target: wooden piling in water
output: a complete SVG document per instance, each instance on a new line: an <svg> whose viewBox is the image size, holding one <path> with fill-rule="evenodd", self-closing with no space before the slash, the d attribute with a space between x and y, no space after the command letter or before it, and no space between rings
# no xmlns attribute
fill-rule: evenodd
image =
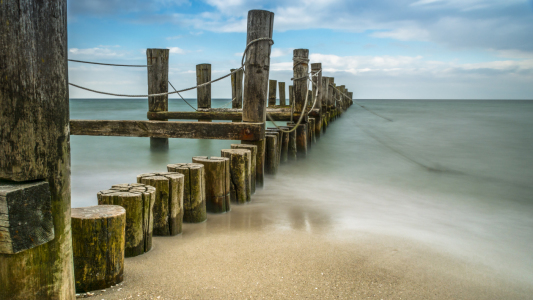
<svg viewBox="0 0 533 300"><path fill-rule="evenodd" d="M1 109L0 144L0 178L21 183L42 180L48 182L49 186L53 224L54 239L37 247L14 254L0 254L0 299L18 300L41 299L75 299L75 289L73 269L70 206L71 208L70 176L69 115L68 78L67 0L50 1L4 0L0 12L2 31L0 35L1 55L0 62L0 105Z"/></svg>
<svg viewBox="0 0 533 300"><path fill-rule="evenodd" d="M316 102L315 108L319 110L318 117L314 117L316 121L314 130L315 132L315 138L318 139L320 138L322 130L323 116L323 109L322 104L324 96L322 82L322 63L311 63L311 71L312 75L317 75L312 77L313 82L314 84L312 85L313 97L317 97Z"/></svg>
<svg viewBox="0 0 533 300"><path fill-rule="evenodd" d="M169 49L146 49L147 60L148 86L148 94L164 93L168 92L168 81L169 59ZM163 96L148 97L149 108L149 112L168 112L168 95L161 95ZM168 138L156 138L150 137L150 146L152 150L168 150L169 145L168 142Z"/></svg>
<svg viewBox="0 0 533 300"><path fill-rule="evenodd" d="M297 141L296 143L297 137L296 130L293 131L289 133L288 153L288 160L293 161L293 160L297 160ZM287 126L288 129L290 130L296 125L288 123Z"/></svg>
<svg viewBox="0 0 533 300"><path fill-rule="evenodd" d="M278 105L282 106L286 106L286 102L285 87L285 82L278 82L279 94L280 104Z"/></svg>
<svg viewBox="0 0 533 300"><path fill-rule="evenodd" d="M311 147L312 144L316 142L315 137L315 136L316 118L309 118L308 124L309 128L309 140L308 147Z"/></svg>
<svg viewBox="0 0 533 300"><path fill-rule="evenodd" d="M180 163L176 164L171 164L167 165L167 170L170 172L176 172L184 175L183 204L183 222L190 223L199 223L207 220L206 207L205 176L204 165L197 163ZM154 228L155 226L155 220L154 222Z"/></svg>
<svg viewBox="0 0 533 300"><path fill-rule="evenodd" d="M241 109L242 107L243 95L243 70L241 69L231 75L232 95L232 108L237 109ZM231 69L231 72L235 71L235 69Z"/></svg>
<svg viewBox="0 0 533 300"><path fill-rule="evenodd" d="M257 146L253 145L245 144L231 144L231 149L243 149L250 150L251 154L251 194L255 194L256 190L256 179L257 175L256 171L257 159Z"/></svg>
<svg viewBox="0 0 533 300"><path fill-rule="evenodd" d="M291 106L293 105L294 97L293 85L289 85L289 105Z"/></svg>
<svg viewBox="0 0 533 300"><path fill-rule="evenodd" d="M278 162L277 164L278 157L278 138L277 134L271 133L266 135L266 144L265 167L265 173L271 175L276 175L278 168Z"/></svg>
<svg viewBox="0 0 533 300"><path fill-rule="evenodd" d="M268 102L268 106L276 106L276 95L277 81L275 80L269 80L269 87Z"/></svg>
<svg viewBox="0 0 533 300"><path fill-rule="evenodd" d="M229 159L231 180L230 183L230 197L232 202L238 204L243 204L251 201L251 151L246 149L221 149L221 156Z"/></svg>
<svg viewBox="0 0 533 300"><path fill-rule="evenodd" d="M222 213L229 212L231 208L230 203L230 168L229 159L224 157L213 157L209 158L206 156L197 156L192 158L192 162L202 164L204 167L205 175L205 179L206 211L212 213Z"/></svg>
<svg viewBox="0 0 533 300"><path fill-rule="evenodd" d="M295 49L293 53L294 69L293 67L294 89L293 87L295 104L294 107L294 111L298 113L305 113L308 107L304 107L306 97L308 94L308 87L306 77L307 79L309 68L308 64L309 62L309 49ZM305 158L307 154L307 117L305 114L302 121L296 132L297 132L297 145L298 157ZM311 102L311 99L307 100ZM293 121L297 123L297 120Z"/></svg>
<svg viewBox="0 0 533 300"><path fill-rule="evenodd" d="M271 41L263 40L250 45L246 54L245 68L247 71L244 82L243 122L262 123L266 122L266 98L268 87L268 83L270 64ZM272 38L273 31L274 13L263 10L252 10L248 12L247 29L247 38L246 45L254 40L261 38ZM257 158L256 175L257 179L256 186L262 188L264 183L265 139L250 141L241 141L242 144L251 144L257 146Z"/></svg>
<svg viewBox="0 0 533 300"><path fill-rule="evenodd" d="M211 108L211 84L200 87L197 88L197 105L198 109L204 109ZM211 64L204 63L206 64L200 64L196 65L196 76L197 80L196 81L198 85L211 81ZM198 121L205 122L212 122L208 119L202 119Z"/></svg>
<svg viewBox="0 0 533 300"><path fill-rule="evenodd" d="M329 84L328 86L329 81L329 77L322 77L322 129L324 133L326 132L329 120L328 118L328 114Z"/></svg>
<svg viewBox="0 0 533 300"><path fill-rule="evenodd" d="M334 90L335 90L333 86L334 84L334 77L328 77L328 104L329 118L328 122L332 122L334 119L334 106L335 108Z"/></svg>
<svg viewBox="0 0 533 300"><path fill-rule="evenodd" d="M286 127L280 127L285 131L282 131L282 142L280 160L281 163L284 163L288 161L289 135L291 134L288 132L290 129L291 128L284 126Z"/></svg>
<svg viewBox="0 0 533 300"><path fill-rule="evenodd" d="M116 205L99 205L82 208L73 208L71 211L72 233L72 243L76 288L76 292L85 292L104 289L122 282L123 280L125 244L126 211L123 207ZM42 298L38 296L35 298L46 299L64 299L62 298ZM10 297L1 299L14 299Z"/></svg>
<svg viewBox="0 0 533 300"><path fill-rule="evenodd" d="M156 197L156 189L152 186L139 183L133 184L125 184L113 185L111 189L97 192L98 205L117 205L123 207L126 211L125 257L132 257L140 255L151 250L152 246L153 224L153 209Z"/></svg>
<svg viewBox="0 0 533 300"><path fill-rule="evenodd" d="M182 233L182 223L184 212L184 189L185 179L183 175L172 171L170 172L146 173L137 176L137 183L141 183L150 186L155 187L156 191L153 208L153 235L158 236L173 236Z"/></svg>

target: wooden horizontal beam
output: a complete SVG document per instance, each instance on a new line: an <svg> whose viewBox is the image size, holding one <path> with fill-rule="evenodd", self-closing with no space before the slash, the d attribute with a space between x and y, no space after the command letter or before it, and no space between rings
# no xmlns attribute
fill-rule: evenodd
<svg viewBox="0 0 533 300"><path fill-rule="evenodd" d="M227 122L221 123L211 122L186 122L164 121L102 120L70 120L70 131L71 135L112 136L171 138L210 139L233 140L260 140L264 138L265 134L265 125L262 123L251 123L239 122L231 123Z"/></svg>
<svg viewBox="0 0 533 300"><path fill-rule="evenodd" d="M236 109L205 109L194 112L148 112L147 116L149 120L151 120L186 119L196 119L203 120L201 119L220 120L242 120L242 110ZM291 114L289 110L272 109L274 110L267 109L267 111L273 119L275 121L291 121ZM318 109L314 109L309 114L310 117L316 117L319 113ZM293 115L293 119L298 119L301 114L295 113Z"/></svg>

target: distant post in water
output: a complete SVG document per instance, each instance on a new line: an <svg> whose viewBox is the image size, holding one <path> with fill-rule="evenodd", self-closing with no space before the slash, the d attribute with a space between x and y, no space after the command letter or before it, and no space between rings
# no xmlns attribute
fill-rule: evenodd
<svg viewBox="0 0 533 300"><path fill-rule="evenodd" d="M309 49L295 49L293 52L293 62L294 66L293 70L294 86L293 90L294 92L294 112L305 114L308 108L304 106L306 97L308 94L307 79L309 68L308 64L309 62ZM304 115L301 123L296 130L297 134L297 149L299 157L307 157L307 115ZM308 102L312 100L309 98Z"/></svg>
<svg viewBox="0 0 533 300"><path fill-rule="evenodd" d="M289 105L292 106L293 104L294 95L293 90L293 85L289 85Z"/></svg>
<svg viewBox="0 0 533 300"><path fill-rule="evenodd" d="M329 89L328 94L328 102L327 104L329 112L328 117L329 118L328 122L332 120L333 119L334 107L335 100L334 99L334 86L333 88L334 81L334 77L329 77L328 88Z"/></svg>
<svg viewBox="0 0 533 300"><path fill-rule="evenodd" d="M276 93L277 81L275 80L269 80L269 91L268 106L275 106L276 104Z"/></svg>
<svg viewBox="0 0 533 300"><path fill-rule="evenodd" d="M242 108L243 92L242 88L243 82L243 70L241 69L231 75L232 93L232 108L237 109L238 109ZM235 69L231 69L231 72L235 71Z"/></svg>
<svg viewBox="0 0 533 300"><path fill-rule="evenodd" d="M321 125L324 132L326 132L326 130L328 119L328 110L327 105L329 89L328 84L329 80L328 77L322 77L322 98L321 102L322 116L322 125Z"/></svg>
<svg viewBox="0 0 533 300"><path fill-rule="evenodd" d="M197 104L198 108L211 108L211 85L210 84L197 88ZM211 81L211 64L196 64L196 69L197 85L199 85ZM205 119L201 122L211 122L211 120L205 120Z"/></svg>
<svg viewBox="0 0 533 300"><path fill-rule="evenodd" d="M315 137L320 139L320 135L322 128L322 101L323 97L322 80L322 70L321 72L322 67L321 63L312 63L311 66L311 73L316 76L312 77L314 85L312 89L313 93L313 97L317 97L316 104L315 108L319 110L319 116L315 118L316 122L314 130L315 130Z"/></svg>
<svg viewBox="0 0 533 300"><path fill-rule="evenodd" d="M243 122L253 122L266 123L266 98L268 90L268 84L271 48L272 42L267 40L263 40L251 44L248 49L245 62L246 74L244 81L243 116L242 118ZM254 40L261 38L272 38L273 31L274 13L263 10L250 10L248 13L247 28L247 38L246 45ZM244 144L251 144L257 146L256 183L256 188L262 188L264 181L265 139L254 141L240 141Z"/></svg>
<svg viewBox="0 0 533 300"><path fill-rule="evenodd" d="M285 82L280 82L278 83L279 89L279 94L280 102L280 106L286 106L285 86Z"/></svg>
<svg viewBox="0 0 533 300"><path fill-rule="evenodd" d="M169 59L169 49L147 49L146 53L147 57L148 73L148 94L168 93L168 81ZM168 111L168 95L162 95L164 96L148 97L149 107L149 112L164 112ZM168 138L154 138L150 137L150 147L154 150L168 150L169 145L168 142Z"/></svg>

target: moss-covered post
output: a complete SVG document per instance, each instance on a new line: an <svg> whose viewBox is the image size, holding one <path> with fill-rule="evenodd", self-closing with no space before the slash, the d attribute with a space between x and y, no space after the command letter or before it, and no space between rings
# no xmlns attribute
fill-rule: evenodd
<svg viewBox="0 0 533 300"><path fill-rule="evenodd" d="M294 85L293 89L294 95L294 111L297 113L305 113L308 107L304 107L306 96L308 95L307 80L309 68L309 49L295 49L293 52L293 60L294 66L293 70ZM307 156L307 115L304 116L302 121L296 130L297 134L297 146L298 156L303 158ZM308 99L309 103L312 99Z"/></svg>
<svg viewBox="0 0 533 300"><path fill-rule="evenodd" d="M148 70L148 94L168 93L168 81L169 59L169 49L147 49L146 51ZM149 112L164 112L168 111L168 95L162 95L164 96L148 97ZM168 150L169 145L168 142L168 138L150 138L150 147L154 150Z"/></svg>
<svg viewBox="0 0 533 300"><path fill-rule="evenodd" d="M50 191L51 211L53 219L54 239L44 244L15 254L0 254L0 299L75 299L71 227L69 116L68 72L67 63L68 52L67 33L67 1L3 0L0 5L0 18L2 26L0 39L0 179L19 182L43 180L48 182Z"/></svg>
<svg viewBox="0 0 533 300"><path fill-rule="evenodd" d="M247 51L245 64L246 74L244 81L243 116L242 118L243 122L255 122L266 123L266 102L268 87L271 48L272 42L267 40L263 40L251 44ZM246 45L251 42L260 38L272 38L274 18L274 13L263 10L250 10L248 13L247 30L247 38ZM256 188L263 188L264 179L265 139L254 141L242 141L243 144L251 144L257 146L256 183Z"/></svg>
<svg viewBox="0 0 533 300"><path fill-rule="evenodd" d="M211 108L211 84L197 88L197 105L198 109L202 109ZM199 85L211 81L211 64L204 63L206 64L200 64L196 65L196 73L197 85ZM202 119L201 122L211 122L211 120L207 119Z"/></svg>
<svg viewBox="0 0 533 300"><path fill-rule="evenodd" d="M311 66L311 72L313 76L313 97L317 97L316 104L315 108L319 110L318 117L315 118L316 122L314 130L315 130L315 138L319 140L322 129L322 113L323 115L322 108L323 95L322 80L322 67L321 63L312 63Z"/></svg>

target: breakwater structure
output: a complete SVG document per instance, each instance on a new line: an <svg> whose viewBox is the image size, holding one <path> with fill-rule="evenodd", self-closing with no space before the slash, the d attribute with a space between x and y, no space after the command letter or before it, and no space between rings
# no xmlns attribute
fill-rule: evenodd
<svg viewBox="0 0 533 300"><path fill-rule="evenodd" d="M197 69L197 86L177 91L168 79L169 49L146 49L148 78L148 93L144 95L118 94L93 90L68 82L67 19L66 1L4 0L0 14L4 29L0 37L1 60L0 77L0 299L75 299L75 293L104 288L119 283L127 271L123 269L124 257L140 255L151 249L152 235L175 235L182 232L181 222L199 223L208 219L207 213L231 213L231 206L253 202L252 194L264 185L265 173L275 175L281 163L306 157L308 149L326 133L328 126L353 104L353 94L343 85L337 85L333 77L323 76L321 63L309 63L309 49L295 49L293 55L293 84L289 86L288 104L285 95L285 82L269 81L270 55L273 43L274 13L262 10L252 10L248 12L247 34L241 66L222 77L211 80L211 64L198 64ZM110 189L98 194L99 205L95 207L71 209L70 190L70 135L149 137L151 148L158 151L168 149L168 138L241 140L229 149L221 149L221 157L193 157L191 162L174 162L165 170L146 170L147 174L132 174L131 183L110 183ZM69 85L109 96L148 98L147 121L101 120L69 120ZM211 108L211 84L230 76L232 93L231 108ZM197 108L192 112L168 112L168 95L197 89ZM275 123L275 128L265 128L267 120ZM279 87L280 103L276 103L276 87ZM233 122L212 122L226 119ZM171 121L182 119L196 122Z"/></svg>

